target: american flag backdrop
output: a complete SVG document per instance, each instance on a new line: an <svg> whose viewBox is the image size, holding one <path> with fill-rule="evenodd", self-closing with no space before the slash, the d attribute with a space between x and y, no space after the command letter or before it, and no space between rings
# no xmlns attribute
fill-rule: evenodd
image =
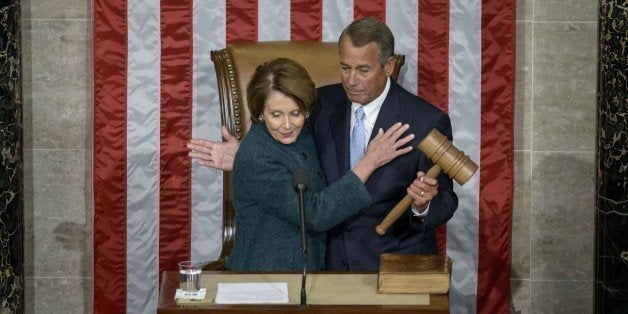
<svg viewBox="0 0 628 314"><path fill-rule="evenodd" d="M446 241L441 246L454 261L450 297L451 311L455 313L504 313L509 311L511 214L513 189L513 147L515 0L141 0L93 0L94 136L93 166L94 212L94 313L156 312L160 273L165 270L176 270L177 262L183 260L215 260L221 250L221 209L222 173L190 162L185 145L191 137L219 140L220 115L216 79L209 52L238 41L297 40L336 41L343 28L356 18L375 17L386 22L395 34L397 52L405 55L406 61L399 78L401 85L448 112L452 121L455 145L480 165L479 171L463 186L455 185L460 201L458 209L446 228Z"/></svg>

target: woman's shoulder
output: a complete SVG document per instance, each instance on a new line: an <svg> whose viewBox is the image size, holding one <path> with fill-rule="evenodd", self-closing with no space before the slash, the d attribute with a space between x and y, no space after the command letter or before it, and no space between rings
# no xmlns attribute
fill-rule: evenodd
<svg viewBox="0 0 628 314"><path fill-rule="evenodd" d="M251 145L254 146L262 144L272 140L272 138L265 129L265 126L258 124L251 124L250 128L243 138L240 146L247 146Z"/></svg>

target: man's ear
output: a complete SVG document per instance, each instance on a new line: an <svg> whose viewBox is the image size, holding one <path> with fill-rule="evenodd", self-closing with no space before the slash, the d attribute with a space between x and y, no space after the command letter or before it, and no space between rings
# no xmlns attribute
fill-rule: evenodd
<svg viewBox="0 0 628 314"><path fill-rule="evenodd" d="M394 57L389 57L384 66L384 70L386 74L386 75L390 77L393 73L395 62L396 61Z"/></svg>

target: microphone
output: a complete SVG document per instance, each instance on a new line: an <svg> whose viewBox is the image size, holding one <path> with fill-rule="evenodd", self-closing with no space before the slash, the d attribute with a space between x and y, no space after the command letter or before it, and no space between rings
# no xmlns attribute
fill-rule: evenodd
<svg viewBox="0 0 628 314"><path fill-rule="evenodd" d="M308 174L304 168L296 168L292 170L292 184L293 188L299 195L299 202L301 229L302 258L303 264L301 299L300 308L307 308L306 295L306 290L305 286L306 282L307 266L307 251L306 228L305 203L304 193L307 188L308 182L309 181Z"/></svg>
<svg viewBox="0 0 628 314"><path fill-rule="evenodd" d="M296 168L292 170L292 185L294 189L297 193L301 190L305 190L307 187L309 179L308 177L308 173L302 168Z"/></svg>

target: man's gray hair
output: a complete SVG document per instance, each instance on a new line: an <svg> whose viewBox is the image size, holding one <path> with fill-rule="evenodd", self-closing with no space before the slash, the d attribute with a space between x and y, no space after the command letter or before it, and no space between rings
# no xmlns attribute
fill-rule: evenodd
<svg viewBox="0 0 628 314"><path fill-rule="evenodd" d="M365 18L354 21L345 28L341 34L339 40L339 47L344 36L348 36L351 42L354 47L362 47L374 41L379 47L378 56L378 60L381 65L384 66L387 60L394 55L394 37L391 31L385 23L373 18Z"/></svg>

